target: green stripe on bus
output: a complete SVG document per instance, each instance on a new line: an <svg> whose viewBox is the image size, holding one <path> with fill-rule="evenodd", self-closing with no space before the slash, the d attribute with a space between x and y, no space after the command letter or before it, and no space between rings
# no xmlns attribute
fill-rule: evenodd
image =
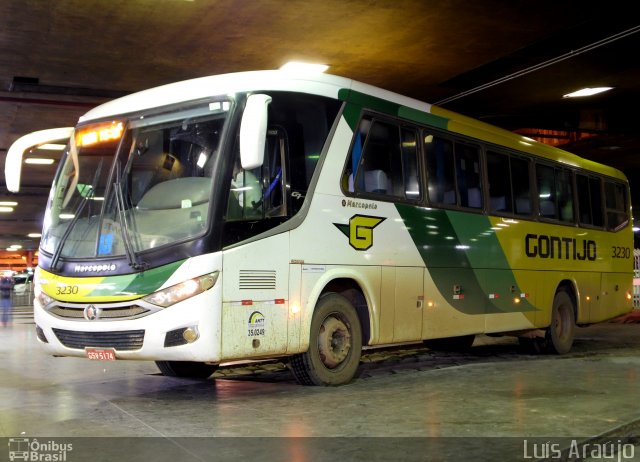
<svg viewBox="0 0 640 462"><path fill-rule="evenodd" d="M106 277L101 284L97 285L95 290L90 293L91 297L99 296L126 295L147 295L154 292L160 288L175 272L186 260L182 260L159 267L155 268L132 275Z"/></svg>
<svg viewBox="0 0 640 462"><path fill-rule="evenodd" d="M513 303L512 292L519 289L514 275L488 218L484 215L419 207L403 204L396 204L397 209L403 220L440 294L456 309L467 314L475 314L534 311L537 309L525 299L516 304Z"/></svg>
<svg viewBox="0 0 640 462"><path fill-rule="evenodd" d="M442 129L447 129L449 119L433 114L390 102L386 100L351 90L343 89L338 93L339 99L348 102L343 112L343 116L353 131L356 130L361 111L365 108L374 110L418 123L424 124Z"/></svg>

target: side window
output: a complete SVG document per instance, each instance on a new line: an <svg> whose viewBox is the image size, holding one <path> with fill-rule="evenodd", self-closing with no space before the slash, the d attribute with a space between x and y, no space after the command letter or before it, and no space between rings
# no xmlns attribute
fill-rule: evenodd
<svg viewBox="0 0 640 462"><path fill-rule="evenodd" d="M558 204L559 217L561 221L568 222L575 222L574 217L572 175L571 171L564 169L556 169L556 188Z"/></svg>
<svg viewBox="0 0 640 462"><path fill-rule="evenodd" d="M531 216L531 202L529 168L530 162L526 159L511 155L487 151L487 173L489 184L489 207L491 212L501 212L524 216Z"/></svg>
<svg viewBox="0 0 640 462"><path fill-rule="evenodd" d="M235 158L232 172L230 165L226 175L230 175L228 182L228 198L225 221L235 223L224 235L225 245L238 241L256 234L276 225L285 219L294 215L301 209L315 173L322 152L341 105L339 101L318 96L288 92L271 92L272 100L268 108L268 117L269 123L265 145L264 162L261 167L248 171L241 169L239 149L236 132ZM266 220L258 226L249 227L242 221L254 221L264 219L279 218L275 220Z"/></svg>
<svg viewBox="0 0 640 462"><path fill-rule="evenodd" d="M361 122L352 148L351 159L344 174L343 182L351 192L388 196L399 199L416 200L421 199L420 182L417 151L417 135L414 129L385 121L375 120L366 116Z"/></svg>
<svg viewBox="0 0 640 462"><path fill-rule="evenodd" d="M541 217L552 219L557 219L558 217L556 206L556 198L555 187L554 168L546 165L536 164L536 176L538 196L539 213Z"/></svg>
<svg viewBox="0 0 640 462"><path fill-rule="evenodd" d="M628 221L628 201L625 186L621 183L610 181L605 181L606 214L607 218L607 225L608 229L615 230L619 229L625 225Z"/></svg>
<svg viewBox="0 0 640 462"><path fill-rule="evenodd" d="M480 209L483 207L479 149L476 146L460 142L454 142L426 133L424 140L429 186L429 197L432 202L447 205L455 205L463 207Z"/></svg>
<svg viewBox="0 0 640 462"><path fill-rule="evenodd" d="M227 220L251 220L269 217L285 216L287 212L285 199L285 183L284 179L286 174L283 170L283 163L287 145L285 133L277 128L269 128L265 148L264 162L262 166L251 170L245 170L241 168L239 154L235 161L229 197L227 215Z"/></svg>
<svg viewBox="0 0 640 462"><path fill-rule="evenodd" d="M455 173L453 149L453 142L449 140L437 137L431 134L425 134L424 141L428 179L428 194L431 202L448 205L456 205L457 201L455 183Z"/></svg>
<svg viewBox="0 0 640 462"><path fill-rule="evenodd" d="M604 222L603 217L602 203L601 182L599 178L576 173L576 182L578 206L579 220L580 224L602 227Z"/></svg>
<svg viewBox="0 0 640 462"><path fill-rule="evenodd" d="M536 176L539 198L539 209L541 217L568 222L574 222L573 203L573 191L571 177L571 173L568 169L560 168L556 168L542 164L536 164Z"/></svg>
<svg viewBox="0 0 640 462"><path fill-rule="evenodd" d="M491 212L502 212L513 213L513 205L511 187L511 176L509 166L509 156L504 154L488 151L487 154L487 174L489 186L489 208Z"/></svg>
<svg viewBox="0 0 640 462"><path fill-rule="evenodd" d="M532 211L531 198L530 168L531 162L527 159L511 156L510 161L511 177L514 201L513 202L515 214L523 216L530 216Z"/></svg>
<svg viewBox="0 0 640 462"><path fill-rule="evenodd" d="M457 179L457 187L460 201L459 205L471 208L483 208L480 169L480 156L478 147L457 142L455 144L455 152Z"/></svg>

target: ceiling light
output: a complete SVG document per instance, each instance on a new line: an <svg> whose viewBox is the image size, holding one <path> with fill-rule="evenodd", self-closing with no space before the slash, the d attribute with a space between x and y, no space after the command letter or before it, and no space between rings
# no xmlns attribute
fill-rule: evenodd
<svg viewBox="0 0 640 462"><path fill-rule="evenodd" d="M30 238L39 238L43 235L40 233L29 233L27 236Z"/></svg>
<svg viewBox="0 0 640 462"><path fill-rule="evenodd" d="M588 88L588 87L563 95L563 98L581 97L593 95L611 90L614 87L604 87Z"/></svg>
<svg viewBox="0 0 640 462"><path fill-rule="evenodd" d="M28 158L24 160L24 163L28 164L43 165L50 165L54 163L54 159L42 158Z"/></svg>
<svg viewBox="0 0 640 462"><path fill-rule="evenodd" d="M66 145L63 144L47 143L37 147L37 149L42 150L49 150L60 151L65 149Z"/></svg>
<svg viewBox="0 0 640 462"><path fill-rule="evenodd" d="M0 206L4 206L13 207L18 205L18 203L14 201L0 201Z"/></svg>
<svg viewBox="0 0 640 462"><path fill-rule="evenodd" d="M0 206L0 213L9 213L14 211L13 207L4 206Z"/></svg>
<svg viewBox="0 0 640 462"><path fill-rule="evenodd" d="M291 72L319 73L325 72L329 67L328 65L322 64L307 63L291 61L280 67L280 70Z"/></svg>
<svg viewBox="0 0 640 462"><path fill-rule="evenodd" d="M21 249L22 247L22 245L14 244L9 247L10 248L17 249Z"/></svg>

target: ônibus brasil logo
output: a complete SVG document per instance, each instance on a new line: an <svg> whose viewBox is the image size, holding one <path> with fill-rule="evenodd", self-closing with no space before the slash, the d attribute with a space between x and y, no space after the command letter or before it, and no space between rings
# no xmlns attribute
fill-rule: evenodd
<svg viewBox="0 0 640 462"><path fill-rule="evenodd" d="M38 441L38 439L22 438L9 438L8 446L9 454L9 459L11 462L19 460L28 461L36 461L63 462L67 461L67 454L73 450L72 443L60 443L51 440L43 441Z"/></svg>
<svg viewBox="0 0 640 462"><path fill-rule="evenodd" d="M385 218L356 214L350 218L349 223L347 224L334 223L335 226L349 238L349 243L355 250L362 251L367 250L373 246L373 229L385 220Z"/></svg>

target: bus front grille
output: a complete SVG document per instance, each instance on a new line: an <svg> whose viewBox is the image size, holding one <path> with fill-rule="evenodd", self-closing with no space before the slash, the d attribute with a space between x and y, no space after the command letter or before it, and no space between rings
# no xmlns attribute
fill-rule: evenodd
<svg viewBox="0 0 640 462"><path fill-rule="evenodd" d="M128 306L103 307L100 310L99 320L130 319L140 317L149 313L151 310L145 308L138 305L132 305ZM61 318L84 319L84 307L59 306L55 306L49 310L49 313Z"/></svg>
<svg viewBox="0 0 640 462"><path fill-rule="evenodd" d="M83 349L87 347L102 348L112 348L116 350L124 351L137 350L141 348L143 344L145 332L144 330L118 331L108 332L93 332L73 331L54 328L53 331L57 338L64 346L74 349Z"/></svg>

